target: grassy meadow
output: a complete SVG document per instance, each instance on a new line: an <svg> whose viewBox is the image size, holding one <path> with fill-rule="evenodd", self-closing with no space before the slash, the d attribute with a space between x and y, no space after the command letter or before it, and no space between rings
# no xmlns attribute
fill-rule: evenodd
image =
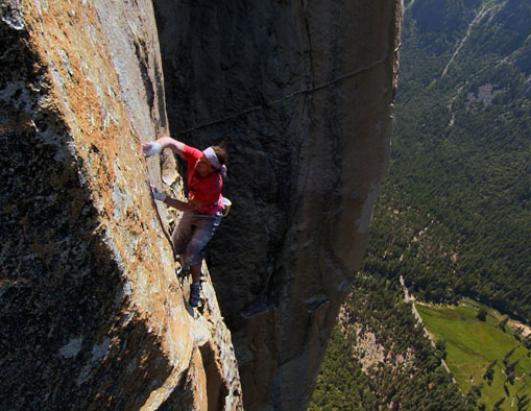
<svg viewBox="0 0 531 411"><path fill-rule="evenodd" d="M446 362L464 394L468 394L473 386L481 388L478 404L484 404L487 410L492 410L495 404L505 398L499 409L504 410L524 410L526 401L524 394L531 398L531 359L526 348L514 335L514 330L507 325L504 332L498 325L503 318L497 311L468 300L456 306L437 306L417 304L417 308L424 321L426 327L436 341L443 339L446 343ZM511 384L506 374L507 366L510 366L518 360L514 367L514 380ZM476 315L481 307L488 313L484 321L477 320ZM488 367L495 359L496 363L490 366L494 372L491 381L484 377Z"/></svg>

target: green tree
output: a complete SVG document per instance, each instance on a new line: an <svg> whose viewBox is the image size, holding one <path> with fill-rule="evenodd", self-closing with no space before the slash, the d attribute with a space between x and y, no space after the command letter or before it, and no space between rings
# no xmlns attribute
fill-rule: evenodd
<svg viewBox="0 0 531 411"><path fill-rule="evenodd" d="M487 381L488 385L491 385L494 377L495 370L494 368L497 362L497 360L494 360L488 364L485 372L483 376L483 379Z"/></svg>
<svg viewBox="0 0 531 411"><path fill-rule="evenodd" d="M504 317L498 324L498 326L501 330L505 332L506 330L506 326L509 319L508 317Z"/></svg>
<svg viewBox="0 0 531 411"><path fill-rule="evenodd" d="M501 407L503 403L504 403L506 398L504 397L494 403L493 410L494 411L501 411Z"/></svg>
<svg viewBox="0 0 531 411"><path fill-rule="evenodd" d="M480 321L485 321L487 316L487 311L484 309L482 308L481 307L476 315L476 318Z"/></svg>
<svg viewBox="0 0 531 411"><path fill-rule="evenodd" d="M517 411L527 411L530 401L527 394L519 395L517 393L516 398L517 401L516 404Z"/></svg>
<svg viewBox="0 0 531 411"><path fill-rule="evenodd" d="M446 348L446 342L444 339L440 339L436 341L435 347L437 351L436 352L437 357L441 359L445 359L447 355Z"/></svg>
<svg viewBox="0 0 531 411"><path fill-rule="evenodd" d="M482 387L482 383L478 385L472 385L468 393L467 394L467 400L470 406L473 407L477 405L477 402L481 396Z"/></svg>

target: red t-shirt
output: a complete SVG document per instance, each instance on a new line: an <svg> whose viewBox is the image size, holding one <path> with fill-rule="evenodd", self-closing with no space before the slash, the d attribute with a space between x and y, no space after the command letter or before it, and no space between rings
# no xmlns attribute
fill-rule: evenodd
<svg viewBox="0 0 531 411"><path fill-rule="evenodd" d="M192 200L196 199L205 204L197 209L198 213L213 214L217 212L221 209L220 200L221 202L221 191L223 183L222 177L219 172L214 172L205 177L199 177L195 171L195 166L197 162L203 155L202 151L188 145L184 145L183 152L187 165L187 173L186 178L188 186L188 199Z"/></svg>

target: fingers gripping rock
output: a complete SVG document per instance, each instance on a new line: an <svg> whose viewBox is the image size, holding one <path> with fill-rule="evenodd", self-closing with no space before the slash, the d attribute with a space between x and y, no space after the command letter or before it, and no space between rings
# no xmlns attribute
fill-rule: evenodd
<svg viewBox="0 0 531 411"><path fill-rule="evenodd" d="M146 143L142 144L142 146L143 152L146 157L150 157L157 154L160 154L162 150L162 145L158 143L154 142L148 142L150 143Z"/></svg>

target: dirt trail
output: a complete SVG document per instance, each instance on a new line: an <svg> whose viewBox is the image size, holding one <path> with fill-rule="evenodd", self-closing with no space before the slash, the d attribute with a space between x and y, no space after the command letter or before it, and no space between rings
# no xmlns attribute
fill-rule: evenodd
<svg viewBox="0 0 531 411"><path fill-rule="evenodd" d="M450 67L460 52L473 30L487 14L496 7L502 8L503 4L501 6L484 4L479 10L474 18L469 25L466 32L465 36L461 40L458 45L447 64L443 71L441 75L442 80L447 74Z"/></svg>

